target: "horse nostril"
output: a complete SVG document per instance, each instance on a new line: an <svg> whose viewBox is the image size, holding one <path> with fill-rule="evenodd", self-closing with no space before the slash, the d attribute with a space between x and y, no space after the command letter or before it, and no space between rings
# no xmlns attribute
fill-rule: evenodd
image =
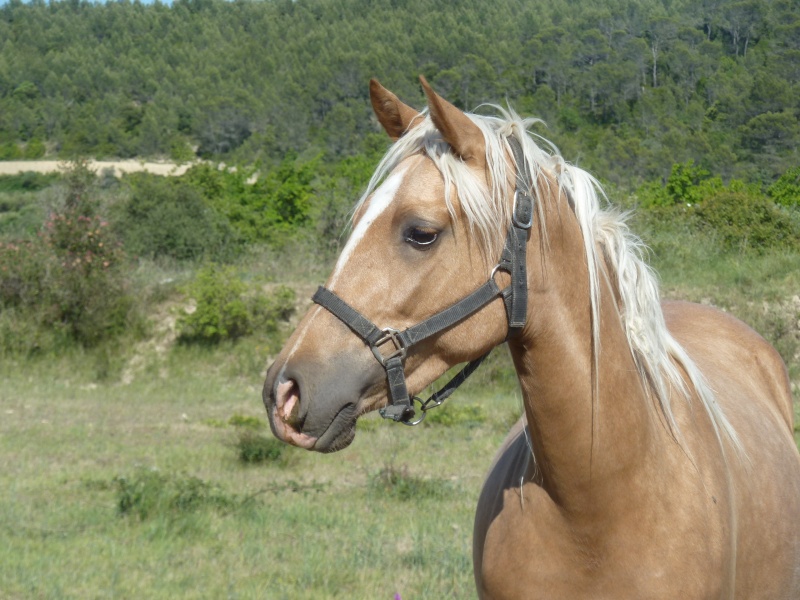
<svg viewBox="0 0 800 600"><path fill-rule="evenodd" d="M278 384L276 388L276 400L277 416L285 423L297 431L301 431L304 419L300 414L300 391L299 386L296 381L290 379Z"/></svg>

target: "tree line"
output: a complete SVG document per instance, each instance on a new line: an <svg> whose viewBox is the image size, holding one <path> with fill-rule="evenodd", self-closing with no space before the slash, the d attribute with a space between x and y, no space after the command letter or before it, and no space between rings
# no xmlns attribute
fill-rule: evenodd
<svg viewBox="0 0 800 600"><path fill-rule="evenodd" d="M182 161L200 156L240 164L276 166L290 153L331 163L366 152L384 143L369 107L366 82L376 76L411 105L424 105L416 77L423 73L442 94L464 109L508 101L520 114L540 116L548 126L539 132L556 142L566 156L610 181L630 189L650 179L666 181L673 164L689 161L728 180L734 177L767 186L798 162L800 90L800 14L795 0L610 0L601 4L588 0L453 0L234 0L178 0L170 5L123 0L97 4L83 0L10 2L0 8L0 158L168 156Z"/></svg>

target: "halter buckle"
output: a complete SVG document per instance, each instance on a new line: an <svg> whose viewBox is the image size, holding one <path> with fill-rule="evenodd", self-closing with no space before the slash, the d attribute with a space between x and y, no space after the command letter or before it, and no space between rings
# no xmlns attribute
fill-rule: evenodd
<svg viewBox="0 0 800 600"><path fill-rule="evenodd" d="M386 328L382 330L384 335L373 344L370 348L373 354L380 364L385 367L388 360L397 356L402 360L406 358L407 349L400 339L400 331L393 328ZM394 344L395 350L390 354L385 356L380 352L379 347L390 341Z"/></svg>

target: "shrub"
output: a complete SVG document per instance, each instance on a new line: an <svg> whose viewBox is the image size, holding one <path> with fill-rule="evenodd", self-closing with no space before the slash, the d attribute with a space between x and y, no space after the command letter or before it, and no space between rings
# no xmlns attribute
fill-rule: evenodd
<svg viewBox="0 0 800 600"><path fill-rule="evenodd" d="M116 228L126 247L132 254L149 258L166 257L182 260L207 258L218 260L228 260L240 250L238 238L227 222L208 205L202 195L192 186L175 179L142 174L126 177L130 187L130 197L117 208Z"/></svg>
<svg viewBox="0 0 800 600"><path fill-rule="evenodd" d="M710 173L704 169L697 166L691 160L685 163L679 163L673 164L670 175L663 186L656 182L649 183L641 187L637 193L640 203L644 208L667 207L678 205L693 205L725 188L722 180L718 177L710 177Z"/></svg>
<svg viewBox="0 0 800 600"><path fill-rule="evenodd" d="M13 142L9 141L0 145L0 160L17 160L23 158L23 153L19 146Z"/></svg>
<svg viewBox="0 0 800 600"><path fill-rule="evenodd" d="M4 175L0 176L0 191L7 192L22 192L26 191L31 192L41 190L54 184L58 180L59 175L55 173L51 173L47 174L30 171L26 171L13 175Z"/></svg>
<svg viewBox="0 0 800 600"><path fill-rule="evenodd" d="M281 246L289 240L291 235L307 222L311 209L311 201L314 191L311 183L317 169L317 161L299 164L291 154L277 167L251 184L247 183L249 174L245 172L219 170L207 164L194 165L181 179L195 188L218 213L223 215L240 236L249 242L266 242L273 246Z"/></svg>
<svg viewBox="0 0 800 600"><path fill-rule="evenodd" d="M289 457L292 447L272 437L266 437L258 434L251 430L247 430L240 431L237 446L238 455L240 462L247 464L257 464L268 463L283 466L287 465L289 461Z"/></svg>
<svg viewBox="0 0 800 600"><path fill-rule="evenodd" d="M44 280L49 268L52 257L48 251L46 245L40 240L24 240L18 241L0 242L0 305L4 308L16 307L29 308L42 304L44 289Z"/></svg>
<svg viewBox="0 0 800 600"><path fill-rule="evenodd" d="M168 475L153 469L140 469L130 477L118 477L114 479L117 495L117 508L120 515L136 516L142 521L159 515L176 516L206 508L230 508L236 505L236 499L223 493L219 487L192 476Z"/></svg>
<svg viewBox="0 0 800 600"><path fill-rule="evenodd" d="M97 202L94 193L97 181L96 172L89 166L89 162L85 159L76 159L60 165L62 180L66 187L65 206L67 210L71 210L83 216L93 216L97 207Z"/></svg>
<svg viewBox="0 0 800 600"><path fill-rule="evenodd" d="M779 248L800 250L800 219L777 206L767 197L742 191L725 191L708 198L694 208L694 214L699 229L716 235L723 248L743 251L748 250L762 251L771 248Z"/></svg>
<svg viewBox="0 0 800 600"><path fill-rule="evenodd" d="M0 244L0 307L6 311L12 309L17 317L29 323L27 328L13 327L6 321L3 327L5 342L12 331L28 330L28 337L11 345L4 342L4 349L14 351L38 349L41 341L63 339L89 347L114 337L136 325L133 297L129 294L124 272L125 254L106 221L100 214L100 207L95 195L95 176L85 161L76 161L65 168L61 176L66 186L63 202L51 211L38 235L30 239ZM31 335L36 328L49 330L50 335ZM35 186L40 180L23 179Z"/></svg>
<svg viewBox="0 0 800 600"><path fill-rule="evenodd" d="M228 419L228 424L238 428L257 430L264 428L264 421L256 417L238 414L234 414Z"/></svg>
<svg viewBox="0 0 800 600"><path fill-rule="evenodd" d="M475 404L467 404L457 401L449 401L427 412L424 423L430 426L436 425L449 427L460 425L470 427L478 426L486 421L486 412L482 406Z"/></svg>
<svg viewBox="0 0 800 600"><path fill-rule="evenodd" d="M46 148L44 142L43 142L37 138L33 138L27 143L23 151L23 158L28 159L36 159L44 157L46 153Z"/></svg>
<svg viewBox="0 0 800 600"><path fill-rule="evenodd" d="M179 339L185 343L215 344L225 340L234 340L258 331L269 332L276 330L279 322L286 319L294 310L294 291L282 285L269 295L248 293L247 287L236 275L234 269L211 264L200 270L195 279L184 291L195 300L196 306L193 312L184 311L178 321Z"/></svg>
<svg viewBox="0 0 800 600"><path fill-rule="evenodd" d="M800 208L800 166L789 170L785 173L774 183L768 188L767 193L775 203L787 207Z"/></svg>
<svg viewBox="0 0 800 600"><path fill-rule="evenodd" d="M0 243L0 307L14 308L43 327L61 330L67 337L85 346L93 346L124 331L129 327L134 307L133 298L128 292L122 269L124 256L121 247L109 230L108 224L100 216L90 217L78 213L73 209L66 209L60 213L51 215L41 233L34 240Z"/></svg>
<svg viewBox="0 0 800 600"><path fill-rule="evenodd" d="M107 338L119 336L129 325L128 319L134 308L133 298L128 292L123 270L124 256L121 246L111 231L107 222L100 216L88 217L68 208L64 213L54 215L46 224L44 242L50 249L52 267L44 279L45 293L54 312L53 318L66 325L75 339L83 345L95 345Z"/></svg>

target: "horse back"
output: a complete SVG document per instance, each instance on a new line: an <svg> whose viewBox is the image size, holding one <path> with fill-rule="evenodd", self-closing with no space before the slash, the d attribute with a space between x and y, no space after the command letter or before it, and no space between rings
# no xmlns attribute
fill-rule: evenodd
<svg viewBox="0 0 800 600"><path fill-rule="evenodd" d="M758 411L766 410L780 420L782 426L793 436L793 403L787 369L780 355L764 338L744 323L732 316L712 307L681 301L663 302L664 317L670 332L687 351L718 394L718 400L736 429L737 416L746 408L736 403L746 402L759 419L763 419L763 414L757 415ZM727 389L736 389L738 393L718 393Z"/></svg>

